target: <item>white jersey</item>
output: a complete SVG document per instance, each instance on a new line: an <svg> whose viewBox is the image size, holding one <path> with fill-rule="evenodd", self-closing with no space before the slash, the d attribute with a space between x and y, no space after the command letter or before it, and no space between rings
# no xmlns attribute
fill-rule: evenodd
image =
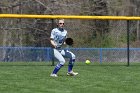
<svg viewBox="0 0 140 93"><path fill-rule="evenodd" d="M54 28L51 33L51 34L50 38L54 40L54 41L57 46L57 47L61 47L61 46L64 42L65 38L66 40L67 35L67 31L65 29L59 28Z"/></svg>

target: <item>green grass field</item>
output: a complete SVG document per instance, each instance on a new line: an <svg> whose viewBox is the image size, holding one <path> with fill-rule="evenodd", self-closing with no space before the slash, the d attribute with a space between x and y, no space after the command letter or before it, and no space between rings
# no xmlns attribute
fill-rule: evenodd
<svg viewBox="0 0 140 93"><path fill-rule="evenodd" d="M50 64L42 62L21 62L15 63L17 62L2 63L1 61L0 66L0 93L139 93L140 89L140 66L133 65L128 67L123 65L95 65L93 63L89 65L87 65L83 63L76 63L74 69L75 71L79 72L79 76L68 76L66 75L67 71L67 64L59 71L58 76L60 77L54 78L49 76L52 71L54 67L55 66L50 66Z"/></svg>

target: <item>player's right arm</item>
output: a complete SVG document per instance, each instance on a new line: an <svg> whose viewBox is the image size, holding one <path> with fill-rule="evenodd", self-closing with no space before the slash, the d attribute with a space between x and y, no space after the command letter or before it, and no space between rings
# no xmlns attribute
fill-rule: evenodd
<svg viewBox="0 0 140 93"><path fill-rule="evenodd" d="M56 48L57 46L54 40L55 36L55 29L53 29L51 33L50 40L50 42L53 48Z"/></svg>
<svg viewBox="0 0 140 93"><path fill-rule="evenodd" d="M50 40L51 44L55 49L57 46L53 39L51 37Z"/></svg>

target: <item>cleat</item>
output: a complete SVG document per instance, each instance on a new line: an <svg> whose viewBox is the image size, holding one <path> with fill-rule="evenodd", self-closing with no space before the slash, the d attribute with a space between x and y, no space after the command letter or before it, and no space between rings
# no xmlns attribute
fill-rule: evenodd
<svg viewBox="0 0 140 93"><path fill-rule="evenodd" d="M58 77L57 74L52 74L49 76L54 77Z"/></svg>
<svg viewBox="0 0 140 93"><path fill-rule="evenodd" d="M75 76L79 74L76 72L70 71L72 72L68 72L67 75L70 76Z"/></svg>

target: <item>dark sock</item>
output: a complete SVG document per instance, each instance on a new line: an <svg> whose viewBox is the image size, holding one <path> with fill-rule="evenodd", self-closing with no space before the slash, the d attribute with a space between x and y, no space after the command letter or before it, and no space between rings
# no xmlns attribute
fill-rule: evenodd
<svg viewBox="0 0 140 93"><path fill-rule="evenodd" d="M68 72L71 72L72 71L75 60L76 59L70 59L68 67Z"/></svg>
<svg viewBox="0 0 140 93"><path fill-rule="evenodd" d="M53 71L53 74L57 74L57 73L63 65L61 64L57 64Z"/></svg>

